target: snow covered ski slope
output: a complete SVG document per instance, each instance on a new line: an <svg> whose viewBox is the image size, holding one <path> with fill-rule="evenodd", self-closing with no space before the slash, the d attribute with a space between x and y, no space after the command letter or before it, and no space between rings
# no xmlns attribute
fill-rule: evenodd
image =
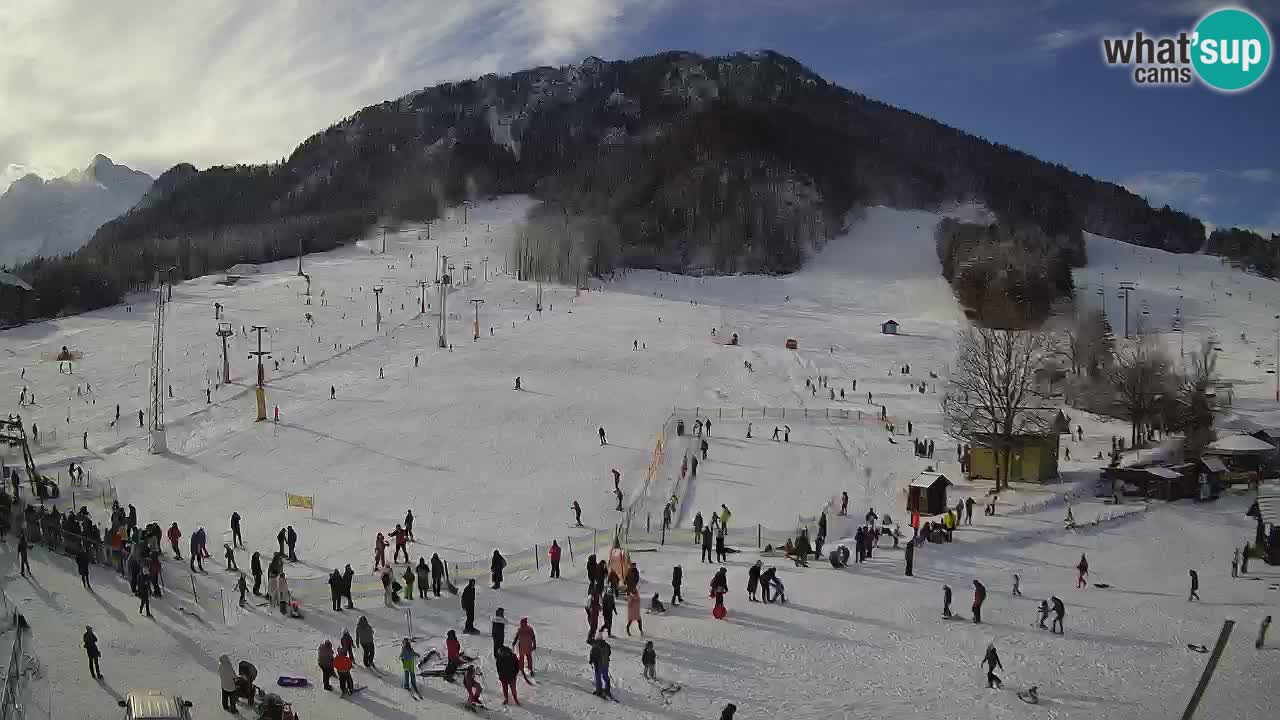
<svg viewBox="0 0 1280 720"><path fill-rule="evenodd" d="M41 429L35 457L50 474L84 463L91 486L63 489L105 523L102 497L112 490L146 522L179 523L185 537L202 525L212 537L206 575L166 559L164 598L152 599L153 620L138 615L126 581L98 565L85 592L70 560L40 547L32 549L33 580L19 577L12 541L5 551L5 591L33 625L28 646L44 670L30 687L30 717L117 718L114 700L135 687L176 689L195 702L195 717L218 716L217 659L223 653L258 664L261 685L281 693L306 719L464 717L462 687L420 677L421 701L400 688L398 646L405 635L423 652L463 625L457 597L447 594L387 607L372 572L373 542L414 510L413 560L436 553L461 567L455 581L477 576L477 625L483 633L498 606L514 624L526 615L538 633L535 686L518 683L522 706L502 709L510 715L549 718L715 718L727 701L738 705L738 717L1163 718L1180 712L1206 661L1186 644L1212 644L1224 618L1239 621L1199 717L1269 718L1280 670L1274 647L1252 648L1259 620L1278 606L1280 574L1255 561L1246 580L1229 578L1231 552L1250 536L1243 497L1208 505L1106 506L1084 492L1097 470L1091 459L1125 424L1080 414L1085 440L1071 444L1063 484L1002 494L1000 514L958 529L954 543L921 547L906 578L903 551L886 540L868 562L843 569L766 557L786 586L787 605L747 603L746 572L759 555L746 530L754 524L786 534L828 507L831 547L871 508L905 526L903 485L930 464L955 477L955 442L943 436L938 406L962 317L940 272L932 239L938 214L870 208L793 276L695 277L636 271L584 290L547 286L538 312L535 286L503 273L510 240L532 200L508 197L476 204L433 225L375 237L303 260L312 285L309 306L293 260L270 265L230 286L210 276L177 285L166 324L168 454L149 455L136 412L146 406L152 299L0 333L0 376L14 410ZM1163 318L1182 294L1187 341L1215 332L1223 346L1222 374L1237 381L1231 422L1272 422L1267 353L1278 287L1198 256L1174 256L1090 237L1085 299L1103 282L1113 326L1122 330L1114 282L1135 280L1130 310ZM678 487L681 508L667 546L636 554L643 598L671 599L671 567L683 566L685 605L644 617L645 638L613 628L613 704L588 694L583 533L596 528L600 554L618 521L611 470L617 468L624 499L656 528L670 487ZM305 616L287 620L252 596L241 611L220 558L233 510L242 514L246 548L235 553L242 570L255 550L269 558L285 525L299 532L298 560L286 569ZM318 685L316 647L350 629L361 614L374 625L378 674L356 667L361 692L348 702L319 689L276 689L277 675L307 676ZM679 482L679 460L691 441L666 434L666 455L643 502L637 500L656 442L674 413L692 425L693 410L714 422L697 476ZM702 563L686 528L724 503L732 509L736 550L725 563ZM268 415L279 407L279 421L254 422L254 325L266 326ZM455 270L446 349L437 347L436 245ZM954 589L953 610L967 618L975 578L989 588L983 624L939 620L943 584ZM330 611L324 578L349 563L357 575L354 611ZM1067 603L1065 635L1035 628L1035 605L1052 594ZM85 681L80 635L91 624L104 649L102 682ZM499 703L488 637L461 635L464 650L483 659L486 703ZM721 564L729 570L728 619L714 622L706 584ZM987 690L977 664L990 641L1001 651L1005 691ZM642 679L639 657L645 639L654 640L659 680L683 686L673 695ZM215 302L235 332L229 343L232 383L222 386ZM488 556L497 548L511 560L502 590L488 590ZM1084 552L1105 588L1074 589L1074 566ZM546 548L553 538L563 546L562 579L548 579ZM1075 490L1075 518L1098 526L1065 531L1063 497ZM1186 601L1188 569L1200 572L1202 603ZM62 346L78 354L73 374L60 373L55 357ZM314 496L315 512L286 507L285 493ZM934 460L913 457L913 438L935 441ZM1038 685L1041 705L1027 706L1013 692ZM830 501L850 494L850 518L836 518ZM960 486L950 497L982 499L985 486ZM896 428L893 443L876 419L882 407ZM478 339L472 340L473 299L481 299ZM584 529L572 527L574 500L582 504ZM1013 573L1021 575L1023 597L1010 595ZM889 318L901 324L898 336L880 333ZM23 387L36 404L16 408ZM417 312L425 280L428 313Z"/></svg>

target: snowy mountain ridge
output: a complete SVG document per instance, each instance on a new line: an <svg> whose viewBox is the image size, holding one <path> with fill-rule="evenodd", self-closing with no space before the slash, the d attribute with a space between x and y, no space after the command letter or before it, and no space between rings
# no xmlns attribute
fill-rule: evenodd
<svg viewBox="0 0 1280 720"><path fill-rule="evenodd" d="M83 246L92 236L99 226L133 207L152 184L152 178L146 173L116 163L99 153L83 168L73 170L62 176L46 180L33 173L26 174L13 182L0 198L0 265L14 265L34 256L55 256L73 252Z"/></svg>

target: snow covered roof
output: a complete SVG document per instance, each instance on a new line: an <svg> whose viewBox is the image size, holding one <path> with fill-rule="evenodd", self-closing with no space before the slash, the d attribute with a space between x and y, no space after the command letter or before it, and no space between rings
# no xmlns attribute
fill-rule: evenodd
<svg viewBox="0 0 1280 720"><path fill-rule="evenodd" d="M1260 494L1256 501L1258 505L1261 518L1264 524L1280 524L1280 494L1273 493L1269 494Z"/></svg>
<svg viewBox="0 0 1280 720"><path fill-rule="evenodd" d="M1243 455L1256 454L1275 451L1275 447L1268 443L1248 435L1231 435L1221 438L1208 446L1206 452L1224 455Z"/></svg>
<svg viewBox="0 0 1280 720"><path fill-rule="evenodd" d="M888 320L882 323L882 326L892 325L896 326L900 324L895 320L891 319Z"/></svg>
<svg viewBox="0 0 1280 720"><path fill-rule="evenodd" d="M1208 456L1201 458L1201 462L1210 472L1226 472L1227 469L1225 465L1218 457Z"/></svg>
<svg viewBox="0 0 1280 720"><path fill-rule="evenodd" d="M226 270L227 274L238 275L248 275L261 273L258 265L243 263L232 266Z"/></svg>
<svg viewBox="0 0 1280 720"><path fill-rule="evenodd" d="M34 290L31 286L20 278L10 273L6 272L0 271L0 285L17 287L27 291Z"/></svg>
<svg viewBox="0 0 1280 720"><path fill-rule="evenodd" d="M911 487L927 488L931 487L936 483L940 481L948 485L953 485L945 476L940 473L932 472L923 472L909 483Z"/></svg>
<svg viewBox="0 0 1280 720"><path fill-rule="evenodd" d="M1148 474L1167 479L1179 479L1183 476L1176 471L1170 468L1162 466L1152 466L1144 469Z"/></svg>

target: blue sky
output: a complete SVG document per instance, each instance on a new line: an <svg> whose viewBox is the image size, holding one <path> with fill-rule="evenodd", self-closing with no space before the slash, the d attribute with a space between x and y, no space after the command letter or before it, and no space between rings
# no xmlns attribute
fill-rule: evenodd
<svg viewBox="0 0 1280 720"><path fill-rule="evenodd" d="M614 60L676 48L709 54L768 48L790 55L838 84L1089 174L1124 184L1156 204L1169 203L1214 223L1280 230L1280 73L1276 70L1250 92L1227 96L1198 87L1135 88L1127 71L1103 65L1099 38L1141 30L1164 34L1186 29L1217 4L1203 0L472 0L386 0L293 2L286 0L133 0L124 4L87 0L43 0L11 4L0 17L0 87L0 190L27 171L48 177L86 166L97 152L154 175L179 162L207 165L279 160L310 135L363 107L445 81L579 60L590 54ZM1280 0L1242 0L1245 5L1280 30Z"/></svg>
<svg viewBox="0 0 1280 720"><path fill-rule="evenodd" d="M1280 230L1280 74L1273 70L1262 83L1245 93L1225 95L1200 87L1138 88L1124 70L1102 64L1100 37L1143 31L1172 34L1188 28L1217 2L1120 2L1033 0L1017 3L970 0L949 3L897 0L893 3L825 0L739 0L736 4L703 2L683 6L657 18L614 55L640 54L676 46L716 54L740 49L771 48L798 59L826 78L851 89L1100 178L1121 182L1156 204L1171 204L1216 224L1235 224ZM1280 28L1280 1L1238 3L1265 17L1275 35Z"/></svg>

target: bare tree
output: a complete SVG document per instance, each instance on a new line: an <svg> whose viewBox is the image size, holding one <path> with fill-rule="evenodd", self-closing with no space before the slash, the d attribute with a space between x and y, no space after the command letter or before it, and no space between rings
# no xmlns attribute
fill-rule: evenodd
<svg viewBox="0 0 1280 720"><path fill-rule="evenodd" d="M1041 434L1050 430L1051 418L1037 411L1042 400L1036 390L1036 374L1051 352L1051 336L1044 332L972 327L959 333L955 368L950 375L950 386L941 404L948 434L966 442L991 447L996 454L997 475L996 490L1007 487L1010 462L1016 435Z"/></svg>
<svg viewBox="0 0 1280 720"><path fill-rule="evenodd" d="M1173 390L1173 374L1170 361L1151 336L1143 334L1119 347L1115 356L1115 363L1108 372L1109 381L1116 394L1121 413L1131 422L1131 442L1135 447L1144 434L1143 430L1156 415L1166 395Z"/></svg>

